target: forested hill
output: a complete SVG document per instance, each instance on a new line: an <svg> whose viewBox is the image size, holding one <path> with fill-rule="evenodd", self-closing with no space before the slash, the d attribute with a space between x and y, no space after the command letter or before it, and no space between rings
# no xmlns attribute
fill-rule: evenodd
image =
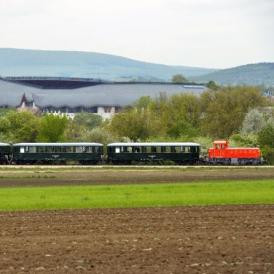
<svg viewBox="0 0 274 274"><path fill-rule="evenodd" d="M215 71L215 72L200 76L193 78L197 81L206 82L213 80L220 84L239 85L237 84L258 85L265 85L274 86L274 63L258 63L256 64L250 64L222 70Z"/></svg>
<svg viewBox="0 0 274 274"><path fill-rule="evenodd" d="M176 74L181 74L186 77L202 75L214 71L213 69L200 68L183 66L170 66L139 61L114 55L90 52L62 51L28 50L4 48L0 48L0 76L44 76L98 78L107 80L132 81L130 80L149 81L168 81Z"/></svg>

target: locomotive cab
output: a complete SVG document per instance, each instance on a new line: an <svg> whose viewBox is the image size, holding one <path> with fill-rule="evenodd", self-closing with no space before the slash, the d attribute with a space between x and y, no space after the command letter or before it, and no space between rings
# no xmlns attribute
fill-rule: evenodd
<svg viewBox="0 0 274 274"><path fill-rule="evenodd" d="M213 144L214 149L226 149L228 146L228 141L224 140L225 141L214 141Z"/></svg>

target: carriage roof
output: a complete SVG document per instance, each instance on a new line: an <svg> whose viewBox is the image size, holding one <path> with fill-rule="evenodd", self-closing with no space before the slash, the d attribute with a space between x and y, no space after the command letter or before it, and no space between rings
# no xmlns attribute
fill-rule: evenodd
<svg viewBox="0 0 274 274"><path fill-rule="evenodd" d="M160 146L164 147L169 146L196 146L194 147L199 146L201 145L197 143L187 142L150 142L138 143L131 142L127 143L113 143L106 145L109 147L126 146Z"/></svg>
<svg viewBox="0 0 274 274"><path fill-rule="evenodd" d="M17 147L24 146L57 146L55 147L62 146L103 146L102 144L98 143L93 143L84 142L80 143L18 143L13 145Z"/></svg>

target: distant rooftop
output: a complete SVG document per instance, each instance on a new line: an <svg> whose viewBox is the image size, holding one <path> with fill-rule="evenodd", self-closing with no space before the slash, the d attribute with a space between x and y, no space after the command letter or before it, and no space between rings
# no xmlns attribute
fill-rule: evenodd
<svg viewBox="0 0 274 274"><path fill-rule="evenodd" d="M190 92L190 93L199 94L203 92L206 88L205 86L192 84L178 84L155 82L142 83L134 82L113 82L99 81L95 84L92 79L87 79L92 85L76 88L59 87L57 88L42 88L38 86L32 86L23 84L6 78L0 80L0 106L5 106L14 107L18 106L24 93L30 98L34 98L37 105L45 107L50 106L60 107L61 106L68 106L72 107L79 106L120 106L122 107L130 105L143 96L149 96L153 98L159 97L160 94L164 94L168 96L176 94ZM77 80L73 83L85 81L85 79L77 78ZM75 78L64 78L66 83ZM50 77L49 79L53 79L59 83L59 81L55 78ZM43 80L49 77L40 77L38 78ZM37 78L35 77L30 77L29 79Z"/></svg>
<svg viewBox="0 0 274 274"><path fill-rule="evenodd" d="M188 82L179 84L175 83L154 81L148 82L133 81L129 82L127 81L119 82L107 81L99 79L87 78L62 77L43 77L33 76L35 77L29 76L10 76L6 77L0 78L1 80L10 82L24 85L42 89L74 89L102 84L149 84L156 85L154 84L165 85L171 85L169 84L178 85L185 85L189 86L198 87L202 84L190 83Z"/></svg>
<svg viewBox="0 0 274 274"><path fill-rule="evenodd" d="M23 76L19 77L8 77L2 78L2 80L7 81L14 83L22 84L28 86L44 89L73 89L90 86L96 85L102 83L103 81L99 79L85 78L53 77L32 77Z"/></svg>

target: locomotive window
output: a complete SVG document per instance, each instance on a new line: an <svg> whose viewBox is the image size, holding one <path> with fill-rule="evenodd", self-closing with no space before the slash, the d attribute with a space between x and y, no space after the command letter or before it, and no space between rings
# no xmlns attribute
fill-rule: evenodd
<svg viewBox="0 0 274 274"><path fill-rule="evenodd" d="M120 153L120 147L116 147L115 149L115 153Z"/></svg>
<svg viewBox="0 0 274 274"><path fill-rule="evenodd" d="M20 147L20 153L25 153L25 148L24 147Z"/></svg>

